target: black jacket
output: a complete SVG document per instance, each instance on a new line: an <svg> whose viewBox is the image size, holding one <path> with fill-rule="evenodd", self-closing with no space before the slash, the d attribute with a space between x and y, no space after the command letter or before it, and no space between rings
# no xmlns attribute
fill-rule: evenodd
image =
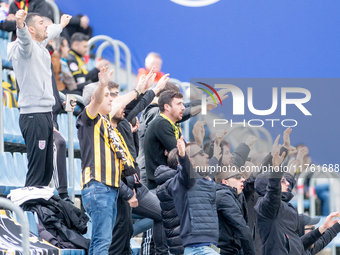
<svg viewBox="0 0 340 255"><path fill-rule="evenodd" d="M187 170L181 171L173 178L172 191L172 196L174 201L175 207L180 219L180 234L184 247L191 244L210 243L217 244L219 235L218 230L218 220L216 208L216 184L211 178L199 176L196 172L194 172L187 156L184 158L179 157L179 161L183 169L190 169L190 171Z"/></svg>
<svg viewBox="0 0 340 255"><path fill-rule="evenodd" d="M81 56L75 51L71 49L67 58L67 63L77 84L77 86L78 90L82 91L84 87L85 86L92 82L97 82L98 80L98 75L99 71L97 68L93 68L91 71L87 71Z"/></svg>
<svg viewBox="0 0 340 255"><path fill-rule="evenodd" d="M339 223L335 223L332 227L326 230L322 235L314 244L314 246L307 249L306 254L310 255L314 255L318 253L328 245L337 235L340 231L340 225ZM303 236L305 231L305 227L304 222L300 216L299 230L300 236ZM315 230L313 231L317 231L319 230Z"/></svg>
<svg viewBox="0 0 340 255"><path fill-rule="evenodd" d="M163 224L167 238L167 243L171 254L184 254L184 249L182 241L180 237L180 220L176 211L172 196L172 191L173 178L180 170L181 172L183 167L179 166L177 171L166 166L162 165L157 168L155 172L155 180L158 186L156 194L159 200L162 211ZM191 183L193 186L194 182Z"/></svg>
<svg viewBox="0 0 340 255"><path fill-rule="evenodd" d="M249 255L253 255L255 254L253 242L251 232L247 225L248 221L246 200L242 192L239 196L236 189L218 182L216 185L216 202L219 221L219 238L218 245L221 250L221 254L242 254L240 249L243 249L243 253Z"/></svg>
<svg viewBox="0 0 340 255"><path fill-rule="evenodd" d="M89 219L87 215L79 209L73 205L63 200L58 196L54 196L48 200L40 199L29 200L22 205L22 208L27 211L37 212L39 218L45 228L49 232L58 239L58 235L64 242L69 242L76 246L79 249L83 249L88 250L91 241L81 236L87 232L87 223Z"/></svg>
<svg viewBox="0 0 340 255"><path fill-rule="evenodd" d="M44 1L46 0L29 0L28 3L28 8L27 12L30 13L34 12L40 14L41 16L45 16L48 11L48 4ZM16 31L16 21L14 20L10 21L6 20L2 23L0 23L0 29L5 30L3 31L13 32L12 39L13 40L15 39ZM14 0L10 5L9 9L8 14L14 14L14 16L19 9L19 8Z"/></svg>
<svg viewBox="0 0 340 255"><path fill-rule="evenodd" d="M301 238L299 236L299 219L297 211L289 202L294 195L290 192L281 192L281 179L284 173L284 171L263 173L258 176L255 182L256 191L260 196L254 209L257 214L257 228L263 244L263 248L262 253L265 255L285 255L289 254L294 255L306 254L305 250L309 248L321 235L319 231L313 231ZM267 166L271 165L272 157L270 154L264 160L263 166ZM287 150L282 147L281 153Z"/></svg>
<svg viewBox="0 0 340 255"><path fill-rule="evenodd" d="M125 110L125 116L124 120L120 121L117 126L118 131L120 132L123 137L128 148L132 156L135 161L134 163L136 171L139 177L140 170L136 160L137 152L133 135L129 122L137 116L153 99L155 95L152 90L148 90L145 94L141 95L137 100L133 100L130 104L128 104ZM119 194L120 197L127 201L134 195L133 189L136 188L137 192L137 197L142 197L149 191L145 186L140 184L136 186L136 182L134 176L131 176L123 177L121 183Z"/></svg>
<svg viewBox="0 0 340 255"><path fill-rule="evenodd" d="M145 162L147 177L147 187L150 189L154 189L157 187L156 183L154 179L154 173L157 167L161 165L167 165L167 157L164 153L166 149L169 152L177 146L177 140L173 128L172 124L166 119L159 115L152 122L148 128L145 135L144 146L145 158ZM178 135L181 136L181 133Z"/></svg>

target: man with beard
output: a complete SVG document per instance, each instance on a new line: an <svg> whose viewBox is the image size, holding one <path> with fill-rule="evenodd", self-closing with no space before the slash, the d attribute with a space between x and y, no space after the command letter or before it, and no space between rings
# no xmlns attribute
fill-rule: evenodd
<svg viewBox="0 0 340 255"><path fill-rule="evenodd" d="M158 104L160 109L160 114L150 125L146 132L145 137L144 149L145 153L145 159L147 178L147 187L154 190L157 186L154 177L154 173L157 167L161 165L167 165L167 160L166 151L169 152L173 149L176 148L177 142L181 135L181 127L175 123L182 119L184 109L183 102L183 96L180 92L166 91L160 95Z"/></svg>
<svg viewBox="0 0 340 255"><path fill-rule="evenodd" d="M20 114L19 125L26 144L28 161L28 171L26 178L25 186L47 186L52 178L53 168L53 135L52 108L55 104L52 87L51 58L49 52L45 47L50 40L59 35L62 30L69 22L72 16L66 15L62 15L60 25L53 24L47 27L40 15L35 13L28 13L23 10L18 10L15 16L17 25L17 37L16 41L9 43L7 51L8 55L8 59L12 62L19 90L18 103L20 110Z"/></svg>
<svg viewBox="0 0 340 255"><path fill-rule="evenodd" d="M107 71L109 67L103 67L98 75L99 80L98 84L91 84L85 87L83 97L86 108L78 117L76 124L80 146L82 161L81 191L84 208L91 218L93 226L89 254L108 254L109 249L112 238L112 230L115 224L117 209L117 199L122 176L134 175L136 172L131 155L126 149L126 145L120 135L112 126L110 120L119 110L133 100L136 96L145 92L147 87L139 83L134 90L118 98L113 99L107 86L112 74Z"/></svg>
<svg viewBox="0 0 340 255"><path fill-rule="evenodd" d="M161 209L157 197L152 193L143 185L139 181L139 169L138 165L134 160L134 165L137 172L134 176L122 177L119 197L117 201L118 207L116 224L112 234L112 242L110 247L109 254L130 254L130 239L133 232L133 228L131 218L131 207L134 214L154 220L154 232L158 234L154 236L155 242L155 247L157 254L168 254L166 243L165 234L162 225ZM169 73L161 78L156 86L151 90L146 91L139 103L133 102L121 109L112 117L111 121L112 127L116 129L121 135L122 139L126 145L126 149L135 161L137 155L137 151L134 143L133 132L137 132L138 124L135 128L129 123L143 110L144 110L158 92L163 89L168 80ZM108 86L113 98L119 97L119 85L113 82L109 82ZM155 76L152 69L145 78L148 87L152 85Z"/></svg>

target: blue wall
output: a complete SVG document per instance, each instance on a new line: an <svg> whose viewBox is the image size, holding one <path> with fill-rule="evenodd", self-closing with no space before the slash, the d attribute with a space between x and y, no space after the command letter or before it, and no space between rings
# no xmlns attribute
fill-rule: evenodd
<svg viewBox="0 0 340 255"><path fill-rule="evenodd" d="M163 59L163 71L171 73L171 77L186 81L196 77L208 77L251 78L260 77L283 78L312 77L316 78L331 77L339 77L340 65L340 53L339 49L340 35L340 0L298 0L294 1L252 0L223 0L208 6L195 8L182 6L167 0L132 0L116 1L102 0L98 1L82 0L55 0L63 12L73 14L86 13L90 18L95 35L105 34L125 42L132 51L134 71L143 66L145 57L149 51L159 52ZM339 101L340 87L333 83L331 87L318 84L309 84L312 97L309 107L313 109L312 121L301 122L301 126L292 133L293 141L307 143L311 148L311 156L320 164L340 163L338 146L339 138Z"/></svg>

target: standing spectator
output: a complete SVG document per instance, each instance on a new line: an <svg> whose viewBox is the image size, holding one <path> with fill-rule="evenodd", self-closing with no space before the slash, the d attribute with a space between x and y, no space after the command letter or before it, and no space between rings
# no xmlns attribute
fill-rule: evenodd
<svg viewBox="0 0 340 255"><path fill-rule="evenodd" d="M28 171L25 186L47 186L51 179L53 171L53 137L52 108L55 103L52 86L51 59L49 52L45 47L48 41L57 36L68 23L71 17L68 15L62 15L60 25L52 25L48 27L44 24L42 17L34 13L27 14L25 10L20 10L16 13L17 33L18 39L8 45L8 59L12 62L18 85L20 90L18 104L20 111L19 125L26 144L28 161Z"/></svg>
<svg viewBox="0 0 340 255"><path fill-rule="evenodd" d="M242 248L244 254L251 255L255 255L254 246L250 229L247 225L248 220L246 200L243 194L244 183L245 179L237 166L231 164L227 166L230 171L222 171L216 175L215 179L217 183L216 202L219 221L219 240L218 245L221 250L221 254L242 254L241 250Z"/></svg>
<svg viewBox="0 0 340 255"><path fill-rule="evenodd" d="M108 67L103 67L98 75L100 83L87 86L83 96L85 105L88 105L83 112L79 115L76 125L78 129L78 135L82 159L82 172L81 181L82 189L81 193L84 207L87 212L91 217L93 226L89 254L103 254L107 255L112 239L112 231L115 224L117 209L117 200L122 173L126 177L136 173L131 155L125 151L123 142L111 126L110 120L118 111L132 100L138 95L145 92L145 87L139 85L135 90L113 100L107 85L113 72L107 73Z"/></svg>
<svg viewBox="0 0 340 255"><path fill-rule="evenodd" d="M183 169L174 177L172 187L172 195L176 210L180 219L180 235L185 248L184 255L205 254L210 255L219 254L219 250L217 246L219 235L219 230L217 213L216 208L216 184L211 178L206 175L210 172L203 169L208 166L208 155L204 153L199 146L195 144L191 144L186 148L182 137L178 141L178 148L179 162ZM189 159L186 155L190 153ZM194 186L191 182L195 182Z"/></svg>
<svg viewBox="0 0 340 255"><path fill-rule="evenodd" d="M68 54L67 61L68 65L77 84L77 89L71 92L77 94L82 95L83 87L92 82L98 82L98 77L99 69L107 65L109 65L109 61L103 59L97 62L95 68L90 71L87 70L83 59L88 49L88 43L89 37L82 33L74 33L71 38L71 49Z"/></svg>
<svg viewBox="0 0 340 255"><path fill-rule="evenodd" d="M60 70L59 52L55 50L52 46L55 40L59 41L59 37L49 41L46 47L51 55L51 62L52 83L53 93L55 100L55 104L52 109L53 117L53 138L54 142L53 155L53 162L54 166L53 177L55 184L55 186L58 191L59 196L66 201L71 201L69 198L67 189L68 185L67 179L66 160L66 141L62 136L59 131L59 126L57 122L57 117L64 108L65 107L65 103L60 97L58 90L58 82L55 75L60 78L59 72L55 72L54 66L55 68ZM51 20L46 17L42 17L46 25L49 26L53 24ZM77 103L73 103L72 111L76 104Z"/></svg>
<svg viewBox="0 0 340 255"><path fill-rule="evenodd" d="M157 186L154 180L154 172L159 165L167 165L167 160L166 151L169 152L176 147L177 141L181 135L181 130L179 126L174 123L182 119L183 112L185 108L183 105L183 97L181 93L177 92L167 91L160 95L158 104L160 109L161 114L153 121L147 130L145 136L144 148L147 179L147 187L154 190Z"/></svg>

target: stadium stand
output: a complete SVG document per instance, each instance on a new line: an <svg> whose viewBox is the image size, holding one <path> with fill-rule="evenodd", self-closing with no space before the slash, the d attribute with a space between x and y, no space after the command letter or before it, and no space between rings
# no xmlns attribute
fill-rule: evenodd
<svg viewBox="0 0 340 255"><path fill-rule="evenodd" d="M4 151L0 151L0 167L1 171L0 180L0 196L7 196L11 190L24 186L25 182L25 176L27 172L27 155L25 151L24 141L22 137L19 125L19 111L17 107L17 89L12 69L12 64L8 61L6 52L8 41L8 33L0 30L0 51L2 67L2 93L1 97L3 106L3 127L0 127L0 132L3 131L3 140L1 143L5 142ZM131 70L131 53L124 43L105 36L91 38L89 45L89 51L94 43L104 39L104 43L100 44L97 51L96 58L101 58L101 55L105 48L111 45L115 52L114 69L115 67L115 80L122 84L120 88L130 90L132 85L130 81L133 81ZM77 117L73 116L73 136L69 138L68 123L68 118L67 114L63 113L58 115L59 131L65 139L67 148L68 148L70 138L73 142L73 149L77 158L67 158L67 169L68 181L72 170L73 171L74 181L72 185L69 180L69 193L74 190L75 196L81 196L81 190L80 180L81 176L81 161L79 157L79 150L80 148L75 125ZM38 236L37 221L37 217L31 212L25 212L29 221L31 235ZM6 215L6 224L17 225L11 218L12 217L18 221L17 216L9 211L0 211L0 215ZM85 255L85 250L78 250L62 249L59 254L80 255ZM332 248L332 254L335 254L335 247L340 246L340 239L338 236L328 247ZM140 247L132 238L131 245L134 254L138 254ZM184 93L189 84L184 85L180 81L173 79L172 82L176 83ZM310 208L310 200L304 200L302 210ZM85 236L89 238L91 234L91 222L88 222L88 232ZM189 137L189 126L183 128L185 137ZM95 59L88 59L88 66L94 65ZM125 62L126 71L121 69L121 60ZM70 160L74 160L73 169L69 169L69 164ZM295 207L299 207L299 203L296 201L291 202ZM120 56L121 49L125 54L125 56ZM0 233L2 227L0 223ZM320 225L324 220L322 218ZM231 146L236 147L233 143ZM125 75L126 79L122 79Z"/></svg>

